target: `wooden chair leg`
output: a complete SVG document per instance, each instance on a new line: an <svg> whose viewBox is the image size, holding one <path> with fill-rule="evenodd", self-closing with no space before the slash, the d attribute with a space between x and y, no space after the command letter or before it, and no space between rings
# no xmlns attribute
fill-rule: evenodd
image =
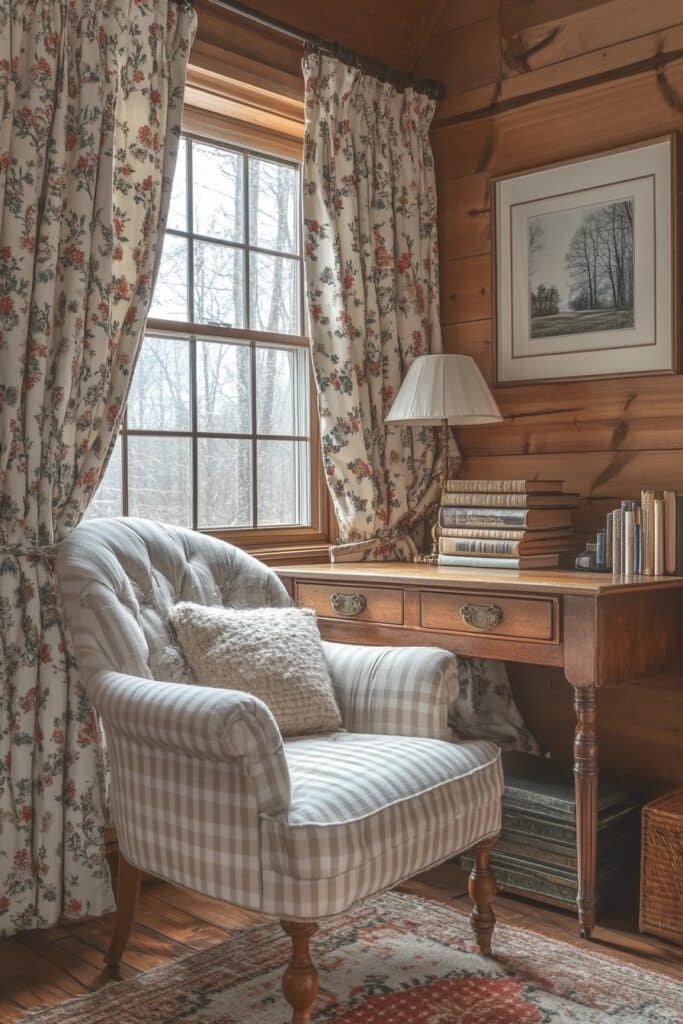
<svg viewBox="0 0 683 1024"><path fill-rule="evenodd" d="M468 882L468 890L474 906L470 921L480 953L486 956L491 954L491 940L497 918L491 905L496 893L496 883L494 873L490 866L490 853L498 838L492 837L481 842L474 849L475 861Z"/></svg>
<svg viewBox="0 0 683 1024"><path fill-rule="evenodd" d="M105 955L105 962L112 967L119 964L127 943L134 920L139 893L140 879L140 870L125 860L119 852L118 859L117 906L114 930L108 951Z"/></svg>
<svg viewBox="0 0 683 1024"><path fill-rule="evenodd" d="M292 939L293 950L292 955L283 977L282 987L285 998L293 1010L292 1024L311 1024L311 1009L316 997L318 988L318 975L310 957L309 944L311 937L318 931L318 924L314 922L296 922L282 920L281 925L286 934Z"/></svg>

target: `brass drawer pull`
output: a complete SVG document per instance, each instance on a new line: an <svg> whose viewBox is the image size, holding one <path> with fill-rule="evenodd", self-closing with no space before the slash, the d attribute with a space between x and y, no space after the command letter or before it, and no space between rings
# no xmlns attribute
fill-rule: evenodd
<svg viewBox="0 0 683 1024"><path fill-rule="evenodd" d="M461 609L461 616L465 623L474 628L482 630L491 630L497 627L503 621L503 611L498 605L476 605L467 603Z"/></svg>
<svg viewBox="0 0 683 1024"><path fill-rule="evenodd" d="M336 592L330 598L330 603L334 611L341 616L352 617L360 614L366 609L367 601L365 597L359 593L344 593Z"/></svg>

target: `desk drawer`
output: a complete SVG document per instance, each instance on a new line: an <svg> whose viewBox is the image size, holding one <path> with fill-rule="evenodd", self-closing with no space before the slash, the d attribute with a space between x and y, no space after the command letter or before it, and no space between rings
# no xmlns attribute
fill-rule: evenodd
<svg viewBox="0 0 683 1024"><path fill-rule="evenodd" d="M497 636L539 642L558 642L558 612L556 600L549 598L519 598L483 593L447 593L423 592L421 596L420 623L423 628L462 634Z"/></svg>
<svg viewBox="0 0 683 1024"><path fill-rule="evenodd" d="M313 608L319 617L399 625L403 624L403 590L389 588L297 582L295 592L297 606Z"/></svg>

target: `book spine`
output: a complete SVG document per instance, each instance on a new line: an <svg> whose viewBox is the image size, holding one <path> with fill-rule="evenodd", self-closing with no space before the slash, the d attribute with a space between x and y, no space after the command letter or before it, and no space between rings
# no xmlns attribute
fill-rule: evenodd
<svg viewBox="0 0 683 1024"><path fill-rule="evenodd" d="M604 571L606 566L606 531L602 530L597 533L596 538L596 568L600 571Z"/></svg>
<svg viewBox="0 0 683 1024"><path fill-rule="evenodd" d="M664 525L665 543L665 571L667 575L675 575L677 564L677 532L676 528L677 510L677 495L675 491L664 490L664 515L665 521Z"/></svg>
<svg viewBox="0 0 683 1024"><path fill-rule="evenodd" d="M634 525L632 508L628 507L623 510L623 572L627 575L632 575L634 571L633 564L633 529Z"/></svg>
<svg viewBox="0 0 683 1024"><path fill-rule="evenodd" d="M519 541L531 539L534 535L523 529L490 529L476 528L476 529L453 527L441 527L440 535L445 537L465 539L490 540L502 540Z"/></svg>
<svg viewBox="0 0 683 1024"><path fill-rule="evenodd" d="M622 513L620 508L613 511L613 565L612 570L614 574L620 575L622 572L622 544L621 540L622 524Z"/></svg>
<svg viewBox="0 0 683 1024"><path fill-rule="evenodd" d="M608 513L606 519L605 560L606 570L612 570L613 566L613 512Z"/></svg>
<svg viewBox="0 0 683 1024"><path fill-rule="evenodd" d="M446 481L446 488L447 492L464 493L518 493L522 494L527 492L527 480L468 480L456 479Z"/></svg>
<svg viewBox="0 0 683 1024"><path fill-rule="evenodd" d="M636 522L633 528L633 573L636 575L640 575L641 571L641 527L640 523Z"/></svg>
<svg viewBox="0 0 683 1024"><path fill-rule="evenodd" d="M459 555L453 555L439 554L438 559L438 564L444 566L456 566L478 568L500 568L513 569L519 567L519 558L491 557L478 557Z"/></svg>
<svg viewBox="0 0 683 1024"><path fill-rule="evenodd" d="M447 527L483 527L518 526L525 527L528 509L516 509L460 508L447 508L442 506L440 510L440 525Z"/></svg>
<svg viewBox="0 0 683 1024"><path fill-rule="evenodd" d="M654 575L659 576L664 575L664 503L663 499L657 498L653 502L654 513L653 517L654 527Z"/></svg>
<svg viewBox="0 0 683 1024"><path fill-rule="evenodd" d="M475 554L509 556L519 556L519 541L468 539L463 539L443 537L440 541L440 551L444 554Z"/></svg>
<svg viewBox="0 0 683 1024"><path fill-rule="evenodd" d="M653 516L654 490L643 490L641 494L641 501L642 515L641 524L642 528L641 537L642 551L641 570L644 575L652 575L654 571L654 525Z"/></svg>
<svg viewBox="0 0 683 1024"><path fill-rule="evenodd" d="M460 493L446 492L442 497L442 506L448 507L459 506L475 506L511 508L525 508L529 505L526 493L486 493L482 492L472 493Z"/></svg>

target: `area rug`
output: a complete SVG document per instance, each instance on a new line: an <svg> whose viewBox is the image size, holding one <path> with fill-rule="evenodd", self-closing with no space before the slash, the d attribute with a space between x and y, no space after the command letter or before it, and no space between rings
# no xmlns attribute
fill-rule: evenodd
<svg viewBox="0 0 683 1024"><path fill-rule="evenodd" d="M588 944L584 950L520 929L498 925L494 934L494 960L475 954L467 916L440 903L390 892L377 897L324 924L311 945L320 974L320 995L315 1005L314 1024L598 1024L681 1024L683 1009L683 985L594 952ZM289 941L276 925L267 924L236 933L230 940L93 994L23 1018L36 1024L288 1024L290 1019L280 991L282 973L289 955Z"/></svg>

